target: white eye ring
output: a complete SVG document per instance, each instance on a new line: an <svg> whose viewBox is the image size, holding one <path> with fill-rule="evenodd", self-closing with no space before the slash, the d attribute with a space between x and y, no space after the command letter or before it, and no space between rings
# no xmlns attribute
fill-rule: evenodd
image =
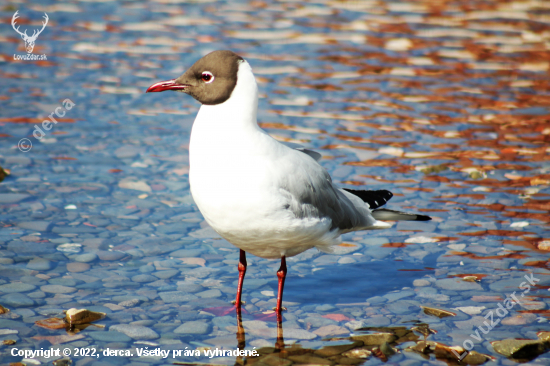
<svg viewBox="0 0 550 366"><path fill-rule="evenodd" d="M201 78L204 82L208 84L213 82L215 78L213 74L211 72L207 71L206 71L202 73Z"/></svg>

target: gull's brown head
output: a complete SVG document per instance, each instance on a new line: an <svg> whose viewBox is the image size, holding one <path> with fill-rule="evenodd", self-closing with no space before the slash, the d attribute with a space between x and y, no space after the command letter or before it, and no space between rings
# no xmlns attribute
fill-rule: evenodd
<svg viewBox="0 0 550 366"><path fill-rule="evenodd" d="M161 92L167 90L174 90L183 92L190 95L202 104L211 105L220 104L228 100L237 83L237 75L240 64L245 60L231 51L225 50L220 50L208 54L199 60L181 76L175 79L159 82L152 85L148 88L146 92Z"/></svg>

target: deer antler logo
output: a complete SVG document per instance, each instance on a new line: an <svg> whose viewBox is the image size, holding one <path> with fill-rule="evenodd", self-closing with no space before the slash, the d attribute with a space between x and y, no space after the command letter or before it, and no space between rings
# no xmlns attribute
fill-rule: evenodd
<svg viewBox="0 0 550 366"><path fill-rule="evenodd" d="M12 18L11 24L14 30L21 36L25 43L25 47L28 54L32 53L34 48L35 42L39 34L43 31L47 24L49 19L47 14L45 13L44 17L45 21L43 23L42 29L38 31L34 29L33 35L29 37L26 33L27 31L23 33L19 31L19 27L16 28L16 19L19 18L17 10Z"/></svg>

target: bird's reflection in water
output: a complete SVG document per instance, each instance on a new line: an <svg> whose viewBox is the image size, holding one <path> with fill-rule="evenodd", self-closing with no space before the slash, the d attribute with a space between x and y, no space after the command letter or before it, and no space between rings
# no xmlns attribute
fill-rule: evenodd
<svg viewBox="0 0 550 366"><path fill-rule="evenodd" d="M246 333L243 326L242 321L242 313L240 307L237 307L236 315L237 317L237 329L236 333L238 349L242 350L246 348ZM285 347L283 335L282 318L281 314L278 312L276 325L277 329L277 335L275 343L274 351L271 353L280 353ZM240 365L251 364L250 359L243 356L238 356L235 365Z"/></svg>
<svg viewBox="0 0 550 366"><path fill-rule="evenodd" d="M276 324L277 334L274 347L263 347L257 350L259 356L251 357L240 356L236 358L235 366L251 365L255 364L259 365L282 366L314 364L319 365L360 365L371 359L375 358L383 362L391 362L397 364L404 362L408 358L429 360L435 358L450 365L479 365L494 359L490 356L474 352L467 353L466 357L459 361L452 351L457 347L452 348L444 344L426 340L435 331L426 331L430 325L414 321L412 325L406 326L384 327L368 327L357 330L349 337L337 337L324 339L327 345L319 349L308 349L297 343L285 345L283 333L283 324L279 317ZM238 348L242 350L246 348L246 333L243 325L241 312L237 312L237 328L236 335ZM421 333L419 337L415 332Z"/></svg>

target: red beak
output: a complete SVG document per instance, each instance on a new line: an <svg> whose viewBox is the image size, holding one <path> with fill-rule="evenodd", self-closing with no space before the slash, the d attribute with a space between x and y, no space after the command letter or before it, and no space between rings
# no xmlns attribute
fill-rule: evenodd
<svg viewBox="0 0 550 366"><path fill-rule="evenodd" d="M173 80L169 80L156 83L150 86L146 91L146 93L151 92L161 92L167 90L184 90L189 87L189 85L181 84L176 83L175 79L171 79Z"/></svg>

